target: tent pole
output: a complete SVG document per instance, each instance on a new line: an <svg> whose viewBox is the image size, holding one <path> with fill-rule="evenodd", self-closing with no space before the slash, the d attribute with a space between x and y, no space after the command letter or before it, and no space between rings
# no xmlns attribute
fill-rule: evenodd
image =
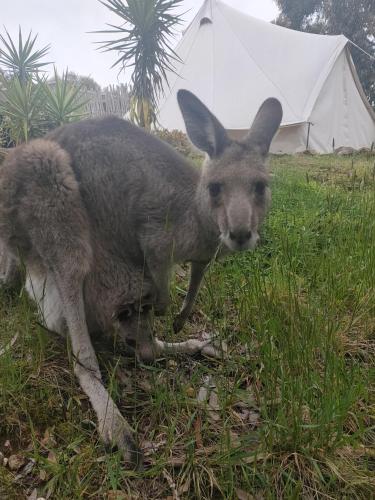
<svg viewBox="0 0 375 500"><path fill-rule="evenodd" d="M310 134L311 122L308 122L308 131L307 136L306 147L306 151L308 151L309 147L309 140Z"/></svg>

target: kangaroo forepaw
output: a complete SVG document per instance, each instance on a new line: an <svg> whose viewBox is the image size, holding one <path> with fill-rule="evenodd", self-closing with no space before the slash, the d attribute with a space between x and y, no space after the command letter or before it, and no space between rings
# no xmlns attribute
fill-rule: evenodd
<svg viewBox="0 0 375 500"><path fill-rule="evenodd" d="M176 315L176 316L173 323L173 327L174 333L177 333L182 330L186 321L186 316L180 313Z"/></svg>
<svg viewBox="0 0 375 500"><path fill-rule="evenodd" d="M170 305L170 301L168 297L167 299L163 300L157 300L153 305L153 310L155 315L158 316L164 316L167 312L168 309Z"/></svg>
<svg viewBox="0 0 375 500"><path fill-rule="evenodd" d="M99 430L102 440L106 446L112 449L115 448L119 450L128 466L137 470L141 470L143 467L143 454L139 449L135 441L133 432L128 423L118 410L111 416L107 415L103 422L99 424Z"/></svg>

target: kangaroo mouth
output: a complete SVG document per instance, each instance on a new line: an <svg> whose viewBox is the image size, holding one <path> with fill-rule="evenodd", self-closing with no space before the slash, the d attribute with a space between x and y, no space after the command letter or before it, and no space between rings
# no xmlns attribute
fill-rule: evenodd
<svg viewBox="0 0 375 500"><path fill-rule="evenodd" d="M231 237L229 232L225 234L222 234L220 238L222 242L230 251L235 252L240 252L250 250L254 250L256 247L260 238L259 237L258 233L255 231L252 233L250 238L245 241L237 241Z"/></svg>

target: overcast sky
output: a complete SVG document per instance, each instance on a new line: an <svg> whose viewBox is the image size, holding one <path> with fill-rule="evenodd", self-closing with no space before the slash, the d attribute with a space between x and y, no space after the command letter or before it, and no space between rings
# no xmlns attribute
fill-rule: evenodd
<svg viewBox="0 0 375 500"><path fill-rule="evenodd" d="M4 35L4 26L14 38L20 25L24 34L31 30L38 35L38 48L51 43L51 48L48 60L55 63L59 71L67 68L79 74L92 76L99 84L103 86L113 83L125 81L126 77L118 74L118 69L110 69L115 57L115 53L100 53L93 42L103 39L105 35L87 33L90 31L104 29L106 23L119 24L115 16L97 0L0 0L0 32ZM277 10L272 0L224 0L229 4L255 17L269 21L275 18L277 14ZM204 0L183 0L183 11L190 10L185 16L186 22L190 22Z"/></svg>

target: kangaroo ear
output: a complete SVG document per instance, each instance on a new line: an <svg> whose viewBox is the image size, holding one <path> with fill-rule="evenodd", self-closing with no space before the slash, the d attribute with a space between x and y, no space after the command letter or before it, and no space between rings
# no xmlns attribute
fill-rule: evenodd
<svg viewBox="0 0 375 500"><path fill-rule="evenodd" d="M249 132L243 141L250 148L260 152L263 156L268 153L272 140L280 125L282 118L283 112L281 104L276 98L270 98L265 100L259 109Z"/></svg>
<svg viewBox="0 0 375 500"><path fill-rule="evenodd" d="M224 150L229 145L230 140L225 129L217 119L199 99L192 93L186 90L179 90L177 94L178 101L184 120L188 136L194 145L199 149L207 153L212 158L220 156Z"/></svg>

